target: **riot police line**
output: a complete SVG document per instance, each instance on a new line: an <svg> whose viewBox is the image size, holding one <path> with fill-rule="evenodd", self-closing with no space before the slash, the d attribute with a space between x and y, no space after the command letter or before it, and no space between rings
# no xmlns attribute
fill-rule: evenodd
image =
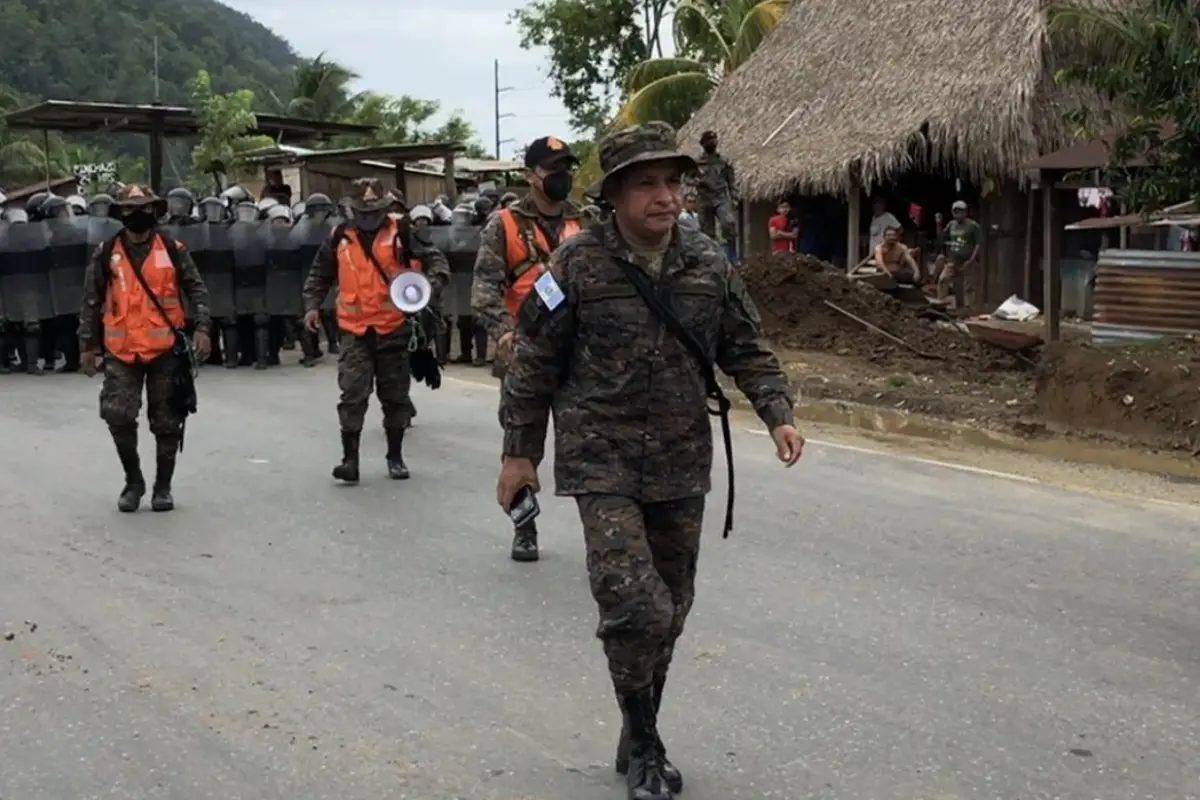
<svg viewBox="0 0 1200 800"><path fill-rule="evenodd" d="M212 315L218 331L210 361L230 367L253 364L261 369L278 362L279 350L298 337L306 366L322 357L318 336L301 331L303 285L318 250L347 216L327 195L315 194L290 208L269 197L256 203L242 187L235 187L196 203L186 188L168 192L168 212L159 229L186 245L209 289ZM0 370L18 366L37 375L64 359L59 371L75 372L79 365L77 329L88 261L97 247L118 234L122 225L109 216L112 200L108 195L63 198L45 193L31 197L24 208L8 208L0 218L0 333L3 337ZM453 277L442 298L441 315L470 315L470 283L483 220L473 204L450 209L439 201L429 219L428 237L448 258ZM335 292L325 301L324 338L331 354L337 352L338 334L334 314ZM439 356L449 350L448 336L439 337Z"/></svg>

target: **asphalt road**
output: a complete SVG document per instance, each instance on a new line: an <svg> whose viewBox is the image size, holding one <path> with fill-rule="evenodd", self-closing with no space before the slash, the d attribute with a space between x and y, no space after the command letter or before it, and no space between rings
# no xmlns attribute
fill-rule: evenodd
<svg viewBox="0 0 1200 800"><path fill-rule="evenodd" d="M533 566L508 561L509 531L493 500L498 447L494 388L451 382L435 395L422 388L407 457L415 477L407 483L386 480L377 405L372 407L362 486L335 487L328 473L338 455L333 370L205 371L176 481L175 513L118 515L119 468L96 407L99 383L77 376L0 378L0 633L0 756L0 799L79 800L94 798L197 800L597 800L624 797L610 769L617 719L598 642L573 503L544 497L544 558ZM719 539L724 489L713 492L696 608L678 653L661 726L693 800L840 798L848 800L1028 800L1032 798L1181 800L1200 796L1200 519L1185 509L1155 508L884 456L813 445L800 466L787 472L775 462L769 441L744 420L736 440L739 506L733 539Z"/></svg>

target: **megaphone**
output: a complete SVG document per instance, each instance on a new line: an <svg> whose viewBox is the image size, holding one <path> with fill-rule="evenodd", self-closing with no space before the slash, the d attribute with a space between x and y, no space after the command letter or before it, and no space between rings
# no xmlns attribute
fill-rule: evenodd
<svg viewBox="0 0 1200 800"><path fill-rule="evenodd" d="M413 270L406 270L393 279L389 286L389 292L393 305L401 311L410 314L419 312L425 309L432 299L432 285L428 279L423 273Z"/></svg>

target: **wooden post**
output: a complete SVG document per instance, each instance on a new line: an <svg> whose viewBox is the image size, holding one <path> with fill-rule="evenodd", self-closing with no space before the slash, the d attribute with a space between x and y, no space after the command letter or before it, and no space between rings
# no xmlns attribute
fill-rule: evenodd
<svg viewBox="0 0 1200 800"><path fill-rule="evenodd" d="M1036 202L1038 194L1037 186L1031 186L1027 194L1027 206L1022 289L1022 297L1029 301L1033 294L1034 229L1036 220Z"/></svg>
<svg viewBox="0 0 1200 800"><path fill-rule="evenodd" d="M452 205L457 199L457 187L455 177L455 156L453 152L448 152L444 158L444 175L445 193L449 199Z"/></svg>
<svg viewBox="0 0 1200 800"><path fill-rule="evenodd" d="M149 153L149 174L151 190L157 195L162 196L164 141L164 121L160 113L154 113L152 117Z"/></svg>
<svg viewBox="0 0 1200 800"><path fill-rule="evenodd" d="M408 195L406 175L406 165L403 161L395 165L395 173L394 178L397 189L405 199L406 204L410 207L414 204L412 200Z"/></svg>
<svg viewBox="0 0 1200 800"><path fill-rule="evenodd" d="M1119 230L1119 249L1127 249L1128 247L1129 227L1122 226ZM1119 212L1122 216L1127 213L1127 208L1125 203L1121 202L1119 206Z"/></svg>
<svg viewBox="0 0 1200 800"><path fill-rule="evenodd" d="M862 259L860 247L860 232L862 201L862 190L857 178L852 176L848 193L847 255L847 273L852 272Z"/></svg>
<svg viewBox="0 0 1200 800"><path fill-rule="evenodd" d="M1054 189L1051 182L1043 180L1042 185L1043 211L1043 298L1045 327L1044 340L1048 343L1060 340L1061 289L1061 267L1058 244L1062 234L1055 227Z"/></svg>

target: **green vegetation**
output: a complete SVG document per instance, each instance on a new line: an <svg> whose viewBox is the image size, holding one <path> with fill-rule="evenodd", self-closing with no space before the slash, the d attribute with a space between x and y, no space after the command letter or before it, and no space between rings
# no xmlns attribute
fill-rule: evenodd
<svg viewBox="0 0 1200 800"><path fill-rule="evenodd" d="M352 92L349 88L358 75L321 55L307 60L296 56L287 42L247 16L211 0L108 0L100 5L90 0L0 0L0 114L47 99L146 103L154 101L197 108L204 129L198 142L172 144L167 152L166 180L209 183L207 176L218 167L234 170L238 153L264 142L243 136L254 124L253 111L332 121L356 121L380 126L376 136L334 142L339 147L393 142L452 141L468 145L471 155L483 155L470 124L455 113L436 131L427 126L440 109L438 101ZM116 160L121 180L145 180L145 137L111 136L70 139L52 135L47 143L40 137L21 136L0 126L0 187L12 189L43 179L48 166L52 175L68 174L76 164ZM158 76L155 81L155 39L158 51Z"/></svg>

